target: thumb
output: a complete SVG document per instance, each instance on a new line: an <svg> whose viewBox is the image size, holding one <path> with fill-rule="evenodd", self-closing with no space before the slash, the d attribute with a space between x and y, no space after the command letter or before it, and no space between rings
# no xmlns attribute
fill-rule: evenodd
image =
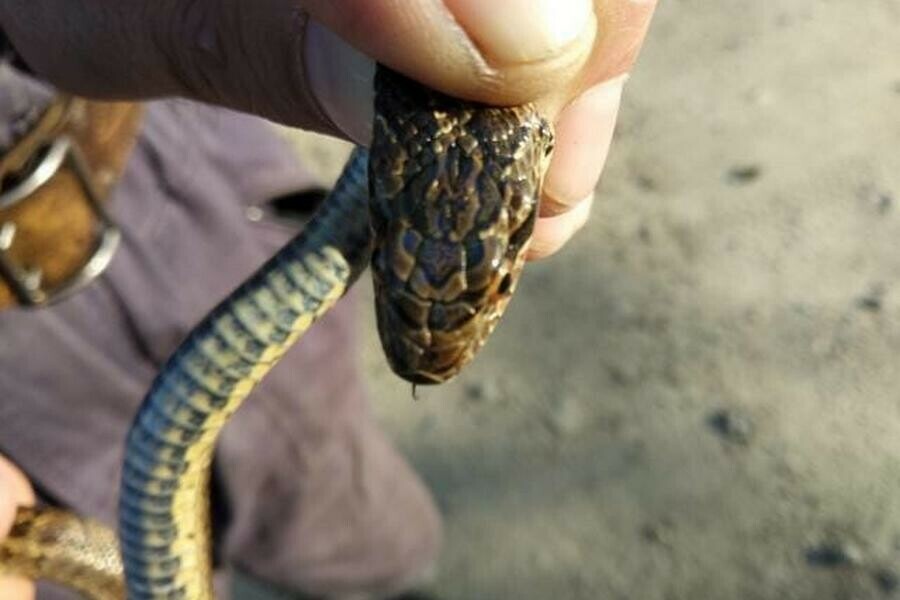
<svg viewBox="0 0 900 600"><path fill-rule="evenodd" d="M168 95L186 96L259 114L288 124L343 133L359 140L367 137L363 125L371 115L371 80L374 59L452 95L499 104L516 104L533 99L571 80L588 56L596 29L591 0L363 0L120 0L116 3L81 0L3 0L0 4L0 23L30 68L64 90L92 97L139 98Z"/></svg>
<svg viewBox="0 0 900 600"><path fill-rule="evenodd" d="M592 0L507 0L499 3L480 0L435 0L398 2L394 0L313 0L307 3L312 17L305 42L305 65L310 86L330 120L357 141L368 140L371 120L373 59L450 95L492 104L515 105L535 99L570 83L590 52L596 29Z"/></svg>

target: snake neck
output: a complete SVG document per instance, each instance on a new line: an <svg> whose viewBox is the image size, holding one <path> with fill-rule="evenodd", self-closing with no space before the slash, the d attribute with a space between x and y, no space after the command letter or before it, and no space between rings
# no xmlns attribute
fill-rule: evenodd
<svg viewBox="0 0 900 600"><path fill-rule="evenodd" d="M157 598L203 600L212 598L208 492L208 479L215 443L224 425L260 380L309 327L342 296L367 263L371 245L367 212L366 151L357 149L326 204L304 231L215 309L185 340L162 370L140 408L127 437L119 510L120 540L129 598L133 600Z"/></svg>

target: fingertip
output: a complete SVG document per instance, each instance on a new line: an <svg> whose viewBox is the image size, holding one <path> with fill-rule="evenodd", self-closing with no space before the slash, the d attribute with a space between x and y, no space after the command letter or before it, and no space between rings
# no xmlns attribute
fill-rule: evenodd
<svg viewBox="0 0 900 600"><path fill-rule="evenodd" d="M0 575L0 598L7 600L33 600L36 596L36 591L34 583L24 578L16 576L6 576Z"/></svg>
<svg viewBox="0 0 900 600"><path fill-rule="evenodd" d="M9 534L12 527L17 509L20 503L18 498L21 494L20 487L14 468L0 455L0 542ZM0 591L3 591L3 578L0 576Z"/></svg>
<svg viewBox="0 0 900 600"><path fill-rule="evenodd" d="M584 74L587 82L597 82L632 70L647 33L657 4L657 0L623 0L601 1L597 0L596 5L597 17L602 34L598 36L588 68Z"/></svg>
<svg viewBox="0 0 900 600"><path fill-rule="evenodd" d="M0 476L0 541L7 536L12 526L17 508L17 504L14 500L12 493L8 486L8 482Z"/></svg>
<svg viewBox="0 0 900 600"><path fill-rule="evenodd" d="M33 489L24 473L3 456L0 456L0 500L5 493L9 503L15 506L24 505L26 506L34 504L36 499Z"/></svg>
<svg viewBox="0 0 900 600"><path fill-rule="evenodd" d="M481 0L445 0L444 4L486 60L493 65L518 64L545 60L559 54L580 35L593 12L592 0L508 0L504 2L485 2Z"/></svg>
<svg viewBox="0 0 900 600"><path fill-rule="evenodd" d="M537 220L529 247L525 258L530 261L546 258L558 252L588 221L593 203L593 193L566 212L549 217L542 217Z"/></svg>
<svg viewBox="0 0 900 600"><path fill-rule="evenodd" d="M34 504L35 498L32 488L24 474L2 456L0 456L0 542L8 535L12 527L18 507L24 505ZM36 593L34 583L22 577L0 574L0 598L14 600L29 600L34 598Z"/></svg>
<svg viewBox="0 0 900 600"><path fill-rule="evenodd" d="M425 82L452 95L493 105L510 106L534 102L548 118L554 118L562 105L577 89L582 69L590 58L597 34L597 20L591 0L511 0L507 2L483 2L479 0L444 0L460 34L475 51L475 59L459 77L443 81Z"/></svg>

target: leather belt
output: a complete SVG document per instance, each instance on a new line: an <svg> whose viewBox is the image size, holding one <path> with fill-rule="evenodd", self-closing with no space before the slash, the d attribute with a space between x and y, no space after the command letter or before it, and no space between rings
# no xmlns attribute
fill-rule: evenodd
<svg viewBox="0 0 900 600"><path fill-rule="evenodd" d="M104 206L104 201L121 173L136 137L141 111L139 104L96 102L70 97L59 97L49 105L30 130L0 157L0 309L15 305L40 306L62 299L97 277L110 262L119 241L119 232Z"/></svg>

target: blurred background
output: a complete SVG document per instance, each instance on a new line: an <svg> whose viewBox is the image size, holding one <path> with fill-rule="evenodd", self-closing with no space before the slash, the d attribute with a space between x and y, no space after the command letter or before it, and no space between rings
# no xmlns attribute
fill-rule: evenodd
<svg viewBox="0 0 900 600"><path fill-rule="evenodd" d="M445 600L557 600L822 599L900 598L900 371L900 4L899 0L834 1L665 0L661 4L644 51L627 89L617 136L590 224L560 255L526 269L520 291L494 338L472 368L451 385L421 391L415 402L408 387L389 373L377 341L368 284L364 282L365 360L379 417L432 488L446 518L446 547L432 590ZM302 153L325 173L336 174L347 148L305 135L296 139ZM243 581L245 597L271 597L260 587Z"/></svg>

